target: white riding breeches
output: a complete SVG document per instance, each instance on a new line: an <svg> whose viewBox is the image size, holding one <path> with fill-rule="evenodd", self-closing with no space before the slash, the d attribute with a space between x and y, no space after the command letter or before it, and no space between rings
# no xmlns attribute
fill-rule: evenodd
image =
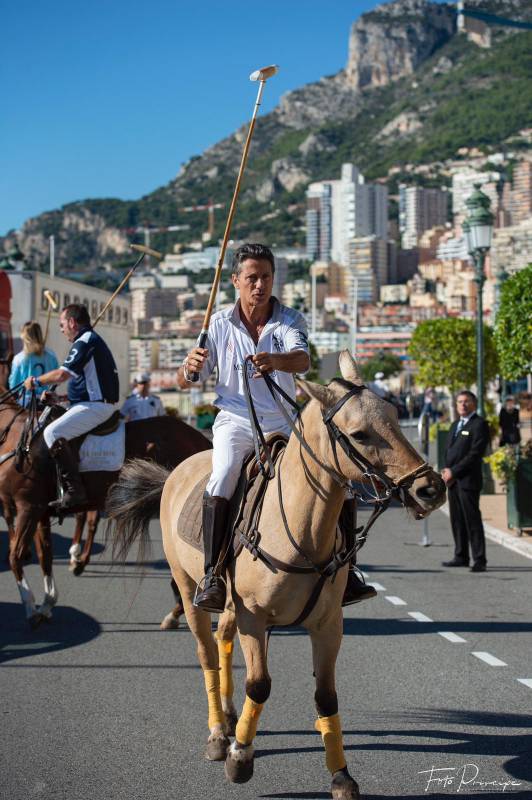
<svg viewBox="0 0 532 800"><path fill-rule="evenodd" d="M43 435L49 449L59 438L70 440L90 431L95 427L109 419L116 409L116 405L100 402L83 402L77 403L67 410L65 414L55 420L46 427Z"/></svg>
<svg viewBox="0 0 532 800"><path fill-rule="evenodd" d="M236 490L244 460L254 449L252 430L250 420L223 410L217 415L213 428L212 474L206 487L206 493L210 496L216 496L223 497L229 500ZM265 434L277 431L289 436L291 431L286 421L282 418L267 422L258 418L262 428Z"/></svg>

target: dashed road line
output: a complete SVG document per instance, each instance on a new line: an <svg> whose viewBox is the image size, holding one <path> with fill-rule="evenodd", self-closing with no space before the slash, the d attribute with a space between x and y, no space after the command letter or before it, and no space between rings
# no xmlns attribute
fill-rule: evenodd
<svg viewBox="0 0 532 800"><path fill-rule="evenodd" d="M394 605L398 606L407 605L406 601L405 601L400 598L396 596L385 596L385 599Z"/></svg>
<svg viewBox="0 0 532 800"><path fill-rule="evenodd" d="M443 631L438 631L438 634L447 640L453 643L465 643L466 640L453 632Z"/></svg>
<svg viewBox="0 0 532 800"><path fill-rule="evenodd" d="M524 678L526 679L517 679L518 681L529 688L531 688L532 690L532 679L528 678Z"/></svg>
<svg viewBox="0 0 532 800"><path fill-rule="evenodd" d="M408 613L411 617L417 621L422 622L433 622L433 620L432 619L421 612L413 611L415 612L408 612Z"/></svg>
<svg viewBox="0 0 532 800"><path fill-rule="evenodd" d="M384 592L387 590L386 589L382 584L375 582L371 582L370 580L370 583L374 588L376 591Z"/></svg>
<svg viewBox="0 0 532 800"><path fill-rule="evenodd" d="M506 663L487 652L475 651L471 654L483 661L489 665L497 667L508 666Z"/></svg>

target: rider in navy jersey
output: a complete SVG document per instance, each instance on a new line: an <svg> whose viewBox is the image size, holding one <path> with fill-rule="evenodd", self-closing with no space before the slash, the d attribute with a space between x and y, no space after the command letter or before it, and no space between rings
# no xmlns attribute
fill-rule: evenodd
<svg viewBox="0 0 532 800"><path fill-rule="evenodd" d="M92 330L87 309L83 305L71 304L63 309L60 316L60 329L72 345L62 366L43 375L28 377L25 382L26 390L48 384L56 384L69 380L68 393L70 407L65 414L52 422L44 429L44 439L52 456L58 463L65 491L62 500L50 504L54 510L63 511L86 505L87 499L85 489L79 474L77 460L69 445L70 440L88 432L111 417L115 410L119 397L119 384L117 367L111 352L102 338Z"/></svg>

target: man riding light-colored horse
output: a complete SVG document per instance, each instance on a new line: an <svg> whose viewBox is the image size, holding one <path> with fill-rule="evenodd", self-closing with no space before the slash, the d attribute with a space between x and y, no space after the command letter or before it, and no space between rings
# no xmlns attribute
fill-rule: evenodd
<svg viewBox="0 0 532 800"><path fill-rule="evenodd" d="M50 503L50 507L60 512L83 506L87 503L87 495L78 470L77 458L70 446L69 442L108 420L114 412L119 398L119 384L117 367L111 352L102 338L92 329L89 314L84 305L70 304L63 309L60 316L60 329L72 346L62 366L38 377L30 376L23 383L27 390L44 385L61 383L69 380L68 395L70 406L66 413L49 424L44 431L44 440L59 467L64 490L63 498Z"/></svg>
<svg viewBox="0 0 532 800"><path fill-rule="evenodd" d="M244 391L243 369L247 367L254 378L260 378L267 372L291 398L295 400L294 374L306 372L310 366L306 322L300 313L281 304L272 294L275 267L274 256L269 248L260 244L244 244L234 254L231 280L239 293L239 299L235 305L214 315L210 324L206 348L192 348L177 375L178 386L183 389L191 387L193 375L198 374L203 381L217 368L218 373L216 406L220 409L213 428L212 473L206 487L202 508L202 521L205 562L205 576L199 587L193 604L204 610L217 613L224 612L226 597L223 557L226 543L229 501L236 489L244 460L253 450L253 433ZM265 434L275 431L290 435L290 428L263 381L252 381L252 396L260 424ZM374 588L363 583L351 568L343 602L344 606L376 595ZM348 542L353 542L355 523L354 500L346 500L339 521Z"/></svg>

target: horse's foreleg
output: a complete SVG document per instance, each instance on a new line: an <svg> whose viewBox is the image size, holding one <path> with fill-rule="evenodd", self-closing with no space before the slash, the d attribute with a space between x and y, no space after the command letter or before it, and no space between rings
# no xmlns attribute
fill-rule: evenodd
<svg viewBox="0 0 532 800"><path fill-rule="evenodd" d="M329 622L320 625L319 630L310 630L312 645L314 672L316 683L315 701L318 715L315 727L321 734L325 749L327 767L332 776L331 792L334 800L359 800L358 784L349 775L344 754L342 733L335 682L335 665L342 638L342 616L339 608L339 613Z"/></svg>
<svg viewBox="0 0 532 800"><path fill-rule="evenodd" d="M53 574L53 553L51 537L50 517L47 515L38 522L35 539L36 547L40 565L44 578L44 600L37 612L47 619L51 619L53 607L56 605L58 598L58 593Z"/></svg>
<svg viewBox="0 0 532 800"><path fill-rule="evenodd" d="M232 663L234 643L234 638L236 634L236 617L233 609L229 608L224 611L219 620L216 636L220 668L220 685L221 699L226 721L226 732L228 736L234 736L238 717L233 701L234 688L232 670Z"/></svg>
<svg viewBox="0 0 532 800"><path fill-rule="evenodd" d="M227 779L238 784L246 782L253 776L254 752L253 742L263 707L270 694L271 680L267 669L265 635L265 621L246 611L239 615L239 630L240 640L246 663L247 676L246 683L246 697L243 709L236 727L236 739L228 750L225 766L225 772Z"/></svg>
<svg viewBox="0 0 532 800"><path fill-rule="evenodd" d="M10 565L15 577L27 619L31 627L35 628L42 622L43 618L37 611L34 596L24 574L23 566L24 558L36 528L39 512L32 509L30 503L17 507L17 517L14 537L11 542L10 551Z"/></svg>
<svg viewBox="0 0 532 800"><path fill-rule="evenodd" d="M196 640L198 658L203 671L208 703L208 725L210 733L207 743L205 757L209 760L220 761L225 759L229 741L225 732L225 719L220 692L220 676L217 644L212 634L210 614L194 607L192 602L196 588L195 582L184 572L180 572L178 579L180 592L188 625Z"/></svg>
<svg viewBox="0 0 532 800"><path fill-rule="evenodd" d="M95 536L100 518L99 510L92 510L84 514L87 524L87 536L83 551L76 564L72 568L73 574L77 576L81 575L89 563Z"/></svg>
<svg viewBox="0 0 532 800"><path fill-rule="evenodd" d="M69 549L70 560L69 569L74 572L80 561L82 536L87 517L87 512L80 512L75 515L76 523L75 529L71 545Z"/></svg>
<svg viewBox="0 0 532 800"><path fill-rule="evenodd" d="M177 630L179 626L179 617L183 614L184 610L183 604L179 590L179 589L174 579L172 578L171 583L171 587L175 600L176 604L173 610L164 617L160 624L160 630Z"/></svg>

